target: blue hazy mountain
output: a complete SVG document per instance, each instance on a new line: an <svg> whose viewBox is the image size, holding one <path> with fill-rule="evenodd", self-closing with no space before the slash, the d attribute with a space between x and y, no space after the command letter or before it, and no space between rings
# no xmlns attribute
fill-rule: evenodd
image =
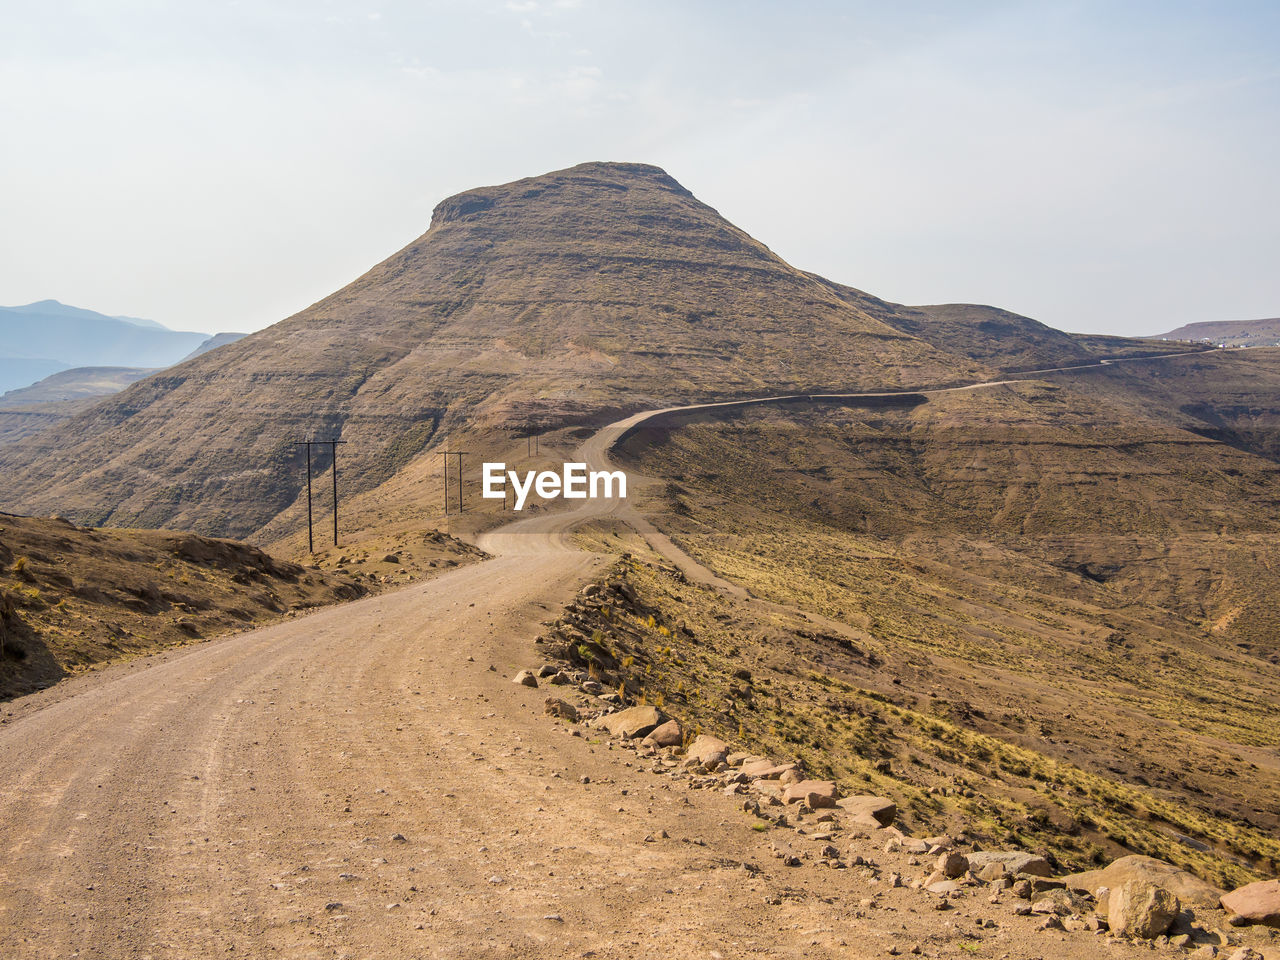
<svg viewBox="0 0 1280 960"><path fill-rule="evenodd" d="M0 308L0 392L27 386L53 373L74 367L109 366L144 368L161 368L180 361L208 339L208 333L173 331L152 321L110 316L93 311L66 305L54 300L46 300L22 306Z"/></svg>

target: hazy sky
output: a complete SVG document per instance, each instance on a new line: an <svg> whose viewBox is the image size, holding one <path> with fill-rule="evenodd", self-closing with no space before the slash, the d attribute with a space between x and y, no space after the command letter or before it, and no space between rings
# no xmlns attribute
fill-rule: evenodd
<svg viewBox="0 0 1280 960"><path fill-rule="evenodd" d="M105 312L150 317L182 330L252 330L281 319L340 287L426 230L433 206L448 194L597 159L653 162L793 264L903 303L990 302L1081 332L1156 333L1188 321L1280 315L1280 10L1277 2L663 2L659 0L503 0L168 2L162 0L0 1L0 305L50 298Z"/></svg>

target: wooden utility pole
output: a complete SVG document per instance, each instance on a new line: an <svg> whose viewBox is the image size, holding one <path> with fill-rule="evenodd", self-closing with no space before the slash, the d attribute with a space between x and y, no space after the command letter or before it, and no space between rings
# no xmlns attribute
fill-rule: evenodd
<svg viewBox="0 0 1280 960"><path fill-rule="evenodd" d="M329 444L331 449L333 477L332 478L334 546L338 547L338 510L336 445L347 442L337 439L323 440L308 439L300 441L295 441L293 445L306 446L307 482L307 504L309 552L314 554L312 471L312 445Z"/></svg>
<svg viewBox="0 0 1280 960"><path fill-rule="evenodd" d="M314 441L310 439L296 441L293 445L304 445L306 449L307 487L307 508L309 553L314 554L313 519L312 494L312 471L311 448Z"/></svg>
<svg viewBox="0 0 1280 960"><path fill-rule="evenodd" d="M334 439L327 441L331 447L332 469L333 522L334 547L338 547L339 542L338 525L338 503L337 480L336 446L347 441Z"/></svg>
<svg viewBox="0 0 1280 960"><path fill-rule="evenodd" d="M449 457L458 456L457 469L458 491L458 514L464 513L463 484L463 476L462 457L470 452L464 451L446 451L441 451L442 461L442 476L444 491L444 497L445 517L450 516L449 483Z"/></svg>
<svg viewBox="0 0 1280 960"><path fill-rule="evenodd" d="M449 515L448 481L448 451L442 451L442 476L444 496L444 513L446 517Z"/></svg>

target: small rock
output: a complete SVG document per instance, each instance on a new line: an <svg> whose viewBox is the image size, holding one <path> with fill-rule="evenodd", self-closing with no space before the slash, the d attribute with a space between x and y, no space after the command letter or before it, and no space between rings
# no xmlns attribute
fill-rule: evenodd
<svg viewBox="0 0 1280 960"><path fill-rule="evenodd" d="M690 745L686 753L686 761L695 761L709 768L715 765L726 765L731 748L728 744L718 738L707 735L699 735Z"/></svg>
<svg viewBox="0 0 1280 960"><path fill-rule="evenodd" d="M572 722L577 722L579 718L578 710L566 701L555 698L547 698L544 704L544 711L546 715Z"/></svg>
<svg viewBox="0 0 1280 960"><path fill-rule="evenodd" d="M668 719L653 706L646 705L633 707L619 711L604 718L602 724L610 734L628 739L644 737Z"/></svg>
<svg viewBox="0 0 1280 960"><path fill-rule="evenodd" d="M683 732L678 721L673 719L658 726L644 738L644 743L660 748L678 746L683 742Z"/></svg>
<svg viewBox="0 0 1280 960"><path fill-rule="evenodd" d="M830 807L835 807L839 794L835 783L831 781L822 781L804 780L790 785L784 790L782 798L785 803L802 802L811 809Z"/></svg>
<svg viewBox="0 0 1280 960"><path fill-rule="evenodd" d="M969 870L970 865L968 860L964 855L957 852L944 852L939 856L936 866L937 870L944 874L947 878L954 879L961 877Z"/></svg>
<svg viewBox="0 0 1280 960"><path fill-rule="evenodd" d="M985 882L993 882L1001 879L1005 876L1006 870L1004 864L997 862L991 862L982 867L976 874L979 879Z"/></svg>
<svg viewBox="0 0 1280 960"><path fill-rule="evenodd" d="M888 827L895 821L897 811L896 804L888 798L864 795L845 798L838 801L838 806L850 813L853 822L870 827Z"/></svg>
<svg viewBox="0 0 1280 960"><path fill-rule="evenodd" d="M798 766L794 763L776 764L769 759L756 759L744 761L741 765L742 772L753 779L777 780L785 773L792 772L798 772ZM728 759L732 759L732 755Z"/></svg>
<svg viewBox="0 0 1280 960"><path fill-rule="evenodd" d="M1245 885L1221 897L1220 901L1223 908L1233 915L1230 920L1235 926L1258 924L1280 927L1280 880L1265 880Z"/></svg>
<svg viewBox="0 0 1280 960"><path fill-rule="evenodd" d="M1110 891L1107 915L1110 928L1115 935L1152 939L1166 932L1182 908L1178 898L1163 888L1144 880L1131 880Z"/></svg>
<svg viewBox="0 0 1280 960"><path fill-rule="evenodd" d="M979 851L969 855L970 867L979 875L988 865L997 864L1003 867L1005 873L1014 874L1026 874L1048 878L1052 876L1052 871L1048 862L1042 857L1028 853L1016 851Z"/></svg>
<svg viewBox="0 0 1280 960"><path fill-rule="evenodd" d="M538 682L536 676L530 671L526 670L522 670L515 675L512 682L516 684L534 688L538 687Z"/></svg>
<svg viewBox="0 0 1280 960"><path fill-rule="evenodd" d="M1037 926L1037 930L1043 931L1054 930L1065 930L1064 926L1058 915L1052 915L1047 917Z"/></svg>

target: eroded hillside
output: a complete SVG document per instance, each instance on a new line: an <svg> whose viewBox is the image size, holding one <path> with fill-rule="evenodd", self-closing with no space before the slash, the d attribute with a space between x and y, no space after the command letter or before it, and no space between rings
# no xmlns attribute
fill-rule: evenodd
<svg viewBox="0 0 1280 960"><path fill-rule="evenodd" d="M654 502L659 526L696 559L765 600L800 608L838 628L737 631L732 645L790 675L770 714L775 740L791 729L810 758L839 775L861 778L888 749L909 785L954 788L976 804L968 813L1074 861L1131 850L1147 852L1221 878L1276 871L1276 850L1264 839L1280 826L1280 766L1276 762L1280 654L1268 596L1275 595L1277 467L1273 462L1055 384L1030 382L987 390L934 394L927 403L894 409L824 406L752 409L635 435L624 450L633 469L666 481ZM829 714L844 702L908 724L910 737L871 738L850 755L847 741L866 720ZM836 704L816 726L808 706L815 701ZM1011 777L1002 745L1024 753ZM738 708L734 717L750 727L753 715ZM801 656L788 670L774 661Z"/></svg>
<svg viewBox="0 0 1280 960"><path fill-rule="evenodd" d="M95 665L244 629L319 606L360 597L397 578L369 568L368 551L357 548L324 571L281 560L245 544L175 532L76 528L67 520L0 515L0 698L28 692ZM474 556L476 551L437 535L431 548L451 565ZM384 569L404 570L396 556L394 566L379 564Z"/></svg>
<svg viewBox="0 0 1280 960"><path fill-rule="evenodd" d="M506 438L570 423L601 422L616 412L679 400L815 387L907 385L973 377L985 369L878 320L771 253L655 167L633 164L586 164L564 171L460 194L439 204L427 233L338 292L279 324L152 376L72 419L0 452L0 503L29 514L56 511L84 523L182 528L233 536L253 534L295 503L303 487L301 454L292 442L306 436L342 438L344 492L375 488L450 433L461 429Z"/></svg>

